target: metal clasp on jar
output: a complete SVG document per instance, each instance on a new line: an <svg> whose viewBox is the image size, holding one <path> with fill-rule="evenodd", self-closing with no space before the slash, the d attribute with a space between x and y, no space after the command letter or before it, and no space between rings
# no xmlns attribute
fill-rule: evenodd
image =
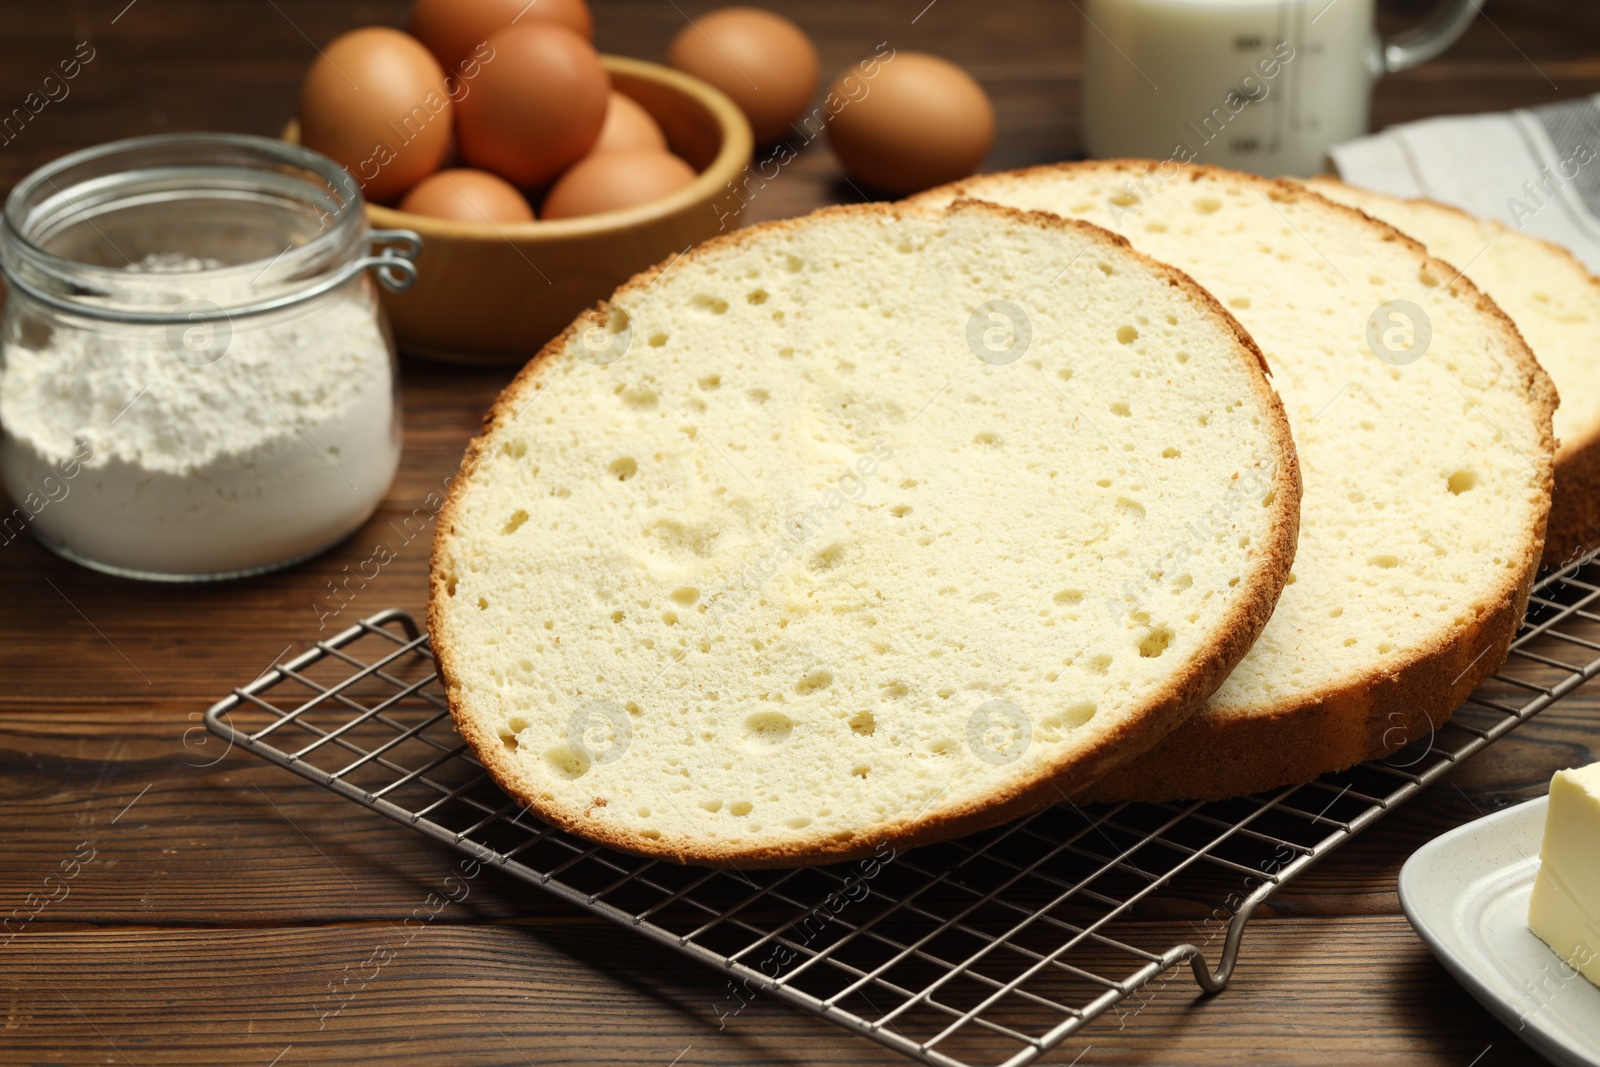
<svg viewBox="0 0 1600 1067"><path fill-rule="evenodd" d="M373 230L368 237L369 253L349 266L355 270L374 268L382 285L392 292L401 293L412 287L417 279L417 270L414 261L423 248L422 237L414 231L405 229Z"/></svg>

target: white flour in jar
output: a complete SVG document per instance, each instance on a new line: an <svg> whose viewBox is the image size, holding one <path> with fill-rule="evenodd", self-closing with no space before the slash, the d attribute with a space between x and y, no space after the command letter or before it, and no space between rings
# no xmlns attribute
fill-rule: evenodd
<svg viewBox="0 0 1600 1067"><path fill-rule="evenodd" d="M36 339L27 328L7 340L0 378L0 467L14 502L32 493L46 502L30 520L38 537L68 554L123 570L173 575L208 575L261 569L316 553L356 529L381 501L399 462L399 434L388 345L362 286L354 293L317 298L282 313L233 322L225 355L204 365L160 328L55 329ZM146 270L194 270L210 263L162 260L143 263ZM190 325L203 343L210 328ZM193 294L195 299L224 295L210 290Z"/></svg>

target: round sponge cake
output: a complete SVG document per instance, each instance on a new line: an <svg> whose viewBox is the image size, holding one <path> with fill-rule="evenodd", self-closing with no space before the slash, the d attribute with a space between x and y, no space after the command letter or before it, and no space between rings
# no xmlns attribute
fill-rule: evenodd
<svg viewBox="0 0 1600 1067"><path fill-rule="evenodd" d="M1600 327L1600 282L1569 250L1489 219L1480 219L1450 206L1425 200L1396 198L1326 178L1305 183L1320 195L1357 208L1421 241L1431 253L1455 266L1490 296L1517 326L1561 397L1552 424L1558 442L1551 507L1542 559L1546 566L1560 566L1600 542L1600 344L1595 331Z"/></svg>
<svg viewBox="0 0 1600 1067"><path fill-rule="evenodd" d="M858 205L735 232L635 278L546 347L503 393L470 449L438 525L428 622L456 724L499 783L547 822L625 850L689 863L780 866L840 860L972 832L1056 801L1154 745L1202 704L1254 642L1286 582L1296 538L1300 477L1286 421L1254 345L1227 312L1189 279L1096 227L981 203L940 210Z"/></svg>
<svg viewBox="0 0 1600 1067"><path fill-rule="evenodd" d="M1128 160L1058 165L972 178L918 197L928 207L968 196L1114 227L1143 251L1190 273L1233 310L1263 349L1288 412L1305 478L1303 518L1293 579L1259 642L1206 707L1144 758L1107 776L1081 796L1103 800L1230 797L1308 780L1427 738L1504 659L1522 616L1540 558L1552 484L1555 390L1509 318L1467 278L1395 228L1298 185L1210 167Z"/></svg>

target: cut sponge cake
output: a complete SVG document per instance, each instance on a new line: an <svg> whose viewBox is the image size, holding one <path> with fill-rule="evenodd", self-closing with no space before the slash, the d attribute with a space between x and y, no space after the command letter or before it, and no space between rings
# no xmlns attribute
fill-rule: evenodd
<svg viewBox="0 0 1600 1067"><path fill-rule="evenodd" d="M545 821L626 850L690 863L776 866L845 859L977 830L1055 801L1155 743L1202 703L1254 641L1286 581L1295 539L1300 483L1287 423L1248 335L1201 288L1099 228L982 204L936 212L863 205L737 231L634 279L545 348L501 396L469 452L438 525L432 568L429 625L455 721L496 779Z"/></svg>
<svg viewBox="0 0 1600 1067"><path fill-rule="evenodd" d="M1273 618L1254 648L1203 710L1144 757L1112 774L1082 795L1094 799L1220 798L1305 781L1425 738L1501 663L1522 616L1541 551L1551 480L1555 392L1510 321L1467 280L1392 227L1294 185L1217 169L1136 161L1104 161L977 177L917 198L929 206L965 196L1100 223L1125 235L1135 247L1188 272L1232 309L1263 349L1292 425L1306 486L1295 569Z"/></svg>
<svg viewBox="0 0 1600 1067"><path fill-rule="evenodd" d="M1566 249L1493 221L1480 219L1454 208L1426 200L1407 200L1355 188L1334 180L1320 179L1307 183L1314 191L1389 223L1425 244L1431 252L1462 270L1510 316L1553 381L1562 399L1553 419L1558 446L1552 502L1544 551L1544 563L1558 565L1600 540L1600 282Z"/></svg>

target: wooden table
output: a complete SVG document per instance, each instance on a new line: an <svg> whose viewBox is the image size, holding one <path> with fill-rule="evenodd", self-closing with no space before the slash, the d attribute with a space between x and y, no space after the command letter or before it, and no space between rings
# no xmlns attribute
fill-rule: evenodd
<svg viewBox="0 0 1600 1067"><path fill-rule="evenodd" d="M0 551L0 914L23 902L62 861L89 847L95 860L14 939L0 939L0 1063L740 1064L901 1062L885 1049L761 997L720 1032L715 1020L724 979L489 871L367 989L322 1030L314 1005L345 966L365 959L385 928L416 908L456 862L454 853L237 751L211 766L196 725L205 706L315 639L328 584L367 556L382 524L414 510L454 467L465 441L509 373L405 363L406 438L403 468L371 526L325 556L282 573L226 585L172 588L111 579L58 560L24 537ZM1538 794L1554 768L1596 759L1595 699L1579 693L1505 741L1379 825L1282 893L1249 929L1236 981L1222 996L1203 1000L1180 974L1133 1016L1095 1023L1044 1060L1049 1063L1506 1065L1539 1062L1515 1035L1492 1021L1439 966L1400 915L1394 888L1399 864L1423 841L1480 813ZM75 0L8 6L0 27L0 109L10 110L83 40L95 54L71 87L0 146L5 185L62 152L113 138L181 129L275 133L293 109L299 79L316 45L357 24L402 22L403 3L306 0ZM940 53L968 66L995 98L1000 132L990 168L1054 161L1077 153L1080 16L1062 0L841 2L777 3L815 35L829 73L881 42ZM1536 104L1600 91L1600 8L1540 0L1498 3L1445 58L1378 87L1374 122ZM602 50L658 59L685 17L710 6L693 0L602 0L595 5ZM826 148L813 145L752 203L752 219L787 216L849 195ZM422 608L427 545L419 538L366 585L336 623L385 607ZM1398 27L1421 18L1426 2L1385 5L1383 24ZM1187 923L1153 911L1148 919L1183 941Z"/></svg>

